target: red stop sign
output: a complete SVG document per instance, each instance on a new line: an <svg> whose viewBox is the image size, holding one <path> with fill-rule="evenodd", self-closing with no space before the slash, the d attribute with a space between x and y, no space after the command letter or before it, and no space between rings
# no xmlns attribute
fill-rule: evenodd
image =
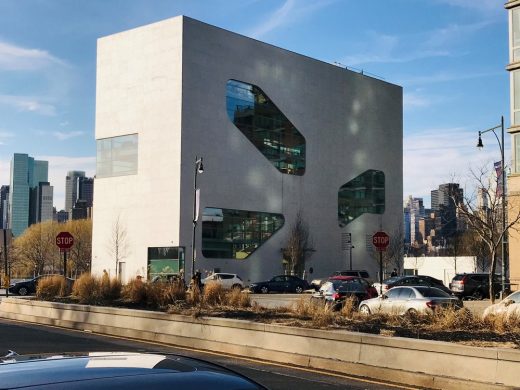
<svg viewBox="0 0 520 390"><path fill-rule="evenodd" d="M372 242L373 240L373 245L376 247L377 251L385 251L389 244L389 238L388 234L382 231L381 231L374 233L373 237Z"/></svg>
<svg viewBox="0 0 520 390"><path fill-rule="evenodd" d="M56 244L61 250L69 249L73 246L74 242L74 237L68 232L60 232L56 237Z"/></svg>

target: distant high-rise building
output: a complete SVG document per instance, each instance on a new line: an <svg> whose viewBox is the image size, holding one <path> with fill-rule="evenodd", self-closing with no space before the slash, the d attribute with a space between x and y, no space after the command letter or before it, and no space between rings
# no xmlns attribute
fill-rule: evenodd
<svg viewBox="0 0 520 390"><path fill-rule="evenodd" d="M48 182L48 161L38 161L26 154L15 153L11 161L10 173L9 209L8 224L15 237L23 233L30 223L31 189L38 187L40 182Z"/></svg>
<svg viewBox="0 0 520 390"><path fill-rule="evenodd" d="M432 211L434 211L435 227L435 235L438 240L444 239L445 243L454 237L456 232L460 231L464 227L464 223L460 218L456 207L463 203L463 190L458 183L446 183L439 185L437 190L432 190ZM434 203L434 197L436 198Z"/></svg>
<svg viewBox="0 0 520 390"><path fill-rule="evenodd" d="M37 187L31 188L30 207L30 215L29 224L38 223L48 221L53 219L53 188L49 182L40 182Z"/></svg>
<svg viewBox="0 0 520 390"><path fill-rule="evenodd" d="M79 182L80 178L85 178L85 171L68 171L66 178L65 207L65 211L70 213L76 202L78 198L79 192Z"/></svg>
<svg viewBox="0 0 520 390"><path fill-rule="evenodd" d="M0 189L0 228L3 229L8 229L8 225L9 195L9 186L7 185L3 185Z"/></svg>
<svg viewBox="0 0 520 390"><path fill-rule="evenodd" d="M409 227L405 225L405 242L409 242L410 244L421 243L424 237L421 237L419 230L419 223L421 219L424 219L425 211L422 198L414 198L410 195L405 204L405 223L409 221Z"/></svg>
<svg viewBox="0 0 520 390"><path fill-rule="evenodd" d="M79 179L78 194L78 200L85 201L87 208L91 208L93 204L94 181L94 178L83 177Z"/></svg>

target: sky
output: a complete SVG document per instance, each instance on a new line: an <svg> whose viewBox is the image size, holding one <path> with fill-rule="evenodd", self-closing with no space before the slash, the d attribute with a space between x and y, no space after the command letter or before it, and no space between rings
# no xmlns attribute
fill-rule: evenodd
<svg viewBox="0 0 520 390"><path fill-rule="evenodd" d="M476 147L479 131L499 125L502 114L509 127L509 79L505 67L508 62L508 38L507 13L503 6L503 0L158 0L0 0L0 184L9 184L9 163L14 153L27 153L38 159L49 161L49 179L54 188L54 203L58 210L64 207L65 177L68 170L84 170L89 177L95 174L95 100L96 40L101 37L179 15L183 15L323 61L363 71L403 87L404 101L404 196L423 197L426 205L430 205L430 191L442 183L456 180L466 187L469 167L492 169L492 162L500 160L499 145L491 132L483 136L484 147L480 152ZM509 136L506 132L506 167L510 162Z"/></svg>

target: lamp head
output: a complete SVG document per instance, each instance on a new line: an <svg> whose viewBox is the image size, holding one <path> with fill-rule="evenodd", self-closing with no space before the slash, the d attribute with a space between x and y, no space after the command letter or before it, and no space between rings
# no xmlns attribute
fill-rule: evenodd
<svg viewBox="0 0 520 390"><path fill-rule="evenodd" d="M479 131L479 136L478 140L477 147L478 148L480 149L484 147L483 142L482 144L481 134Z"/></svg>
<svg viewBox="0 0 520 390"><path fill-rule="evenodd" d="M197 172L200 174L204 172L203 162L203 158L201 157L197 164Z"/></svg>

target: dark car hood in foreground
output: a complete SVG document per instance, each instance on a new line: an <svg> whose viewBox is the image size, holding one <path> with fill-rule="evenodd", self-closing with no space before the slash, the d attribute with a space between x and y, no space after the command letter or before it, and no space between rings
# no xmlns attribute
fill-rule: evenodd
<svg viewBox="0 0 520 390"><path fill-rule="evenodd" d="M123 389L127 390L136 389L198 389L233 390L266 389L250 380L223 367L199 360L175 355L161 354L118 353L91 353L87 355L70 355L26 357L17 356L13 359L6 359L0 366L0 389L32 388L37 389Z"/></svg>

